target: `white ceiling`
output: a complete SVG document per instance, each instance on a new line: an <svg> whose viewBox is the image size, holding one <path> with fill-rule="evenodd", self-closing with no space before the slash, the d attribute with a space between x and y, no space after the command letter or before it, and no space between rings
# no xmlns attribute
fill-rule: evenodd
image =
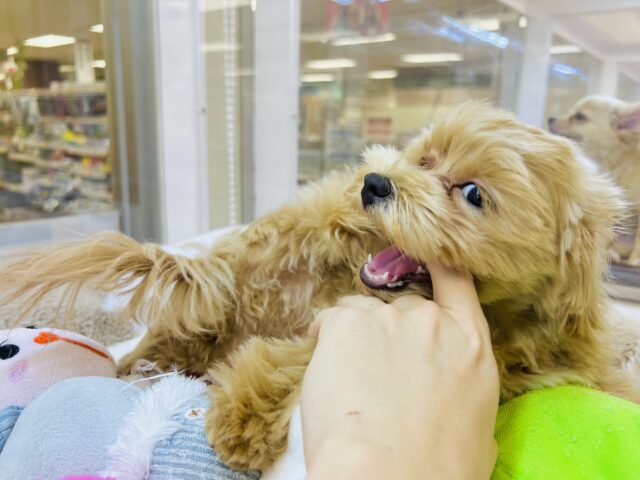
<svg viewBox="0 0 640 480"><path fill-rule="evenodd" d="M640 82L640 0L499 0L502 2L531 16L546 18L553 23L556 31L564 37L580 45L592 54L602 60L619 63L623 72Z"/></svg>
<svg viewBox="0 0 640 480"><path fill-rule="evenodd" d="M100 0L0 0L0 49L4 50L12 45L20 48L23 55L29 59L49 59L56 60L62 63L73 63L73 45L50 48L23 47L22 43L24 39L49 34L55 34L75 37L79 40L92 42L94 46L94 58L102 58L102 34L89 32L89 27L96 24L101 23Z"/></svg>

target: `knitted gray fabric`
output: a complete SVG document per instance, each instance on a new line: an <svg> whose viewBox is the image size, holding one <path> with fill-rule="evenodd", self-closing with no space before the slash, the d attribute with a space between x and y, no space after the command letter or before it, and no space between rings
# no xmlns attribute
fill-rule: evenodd
<svg viewBox="0 0 640 480"><path fill-rule="evenodd" d="M204 431L204 413L209 405L208 397L204 394L191 400L189 405L176 414L171 419L181 426L172 436L160 442L153 451L153 456L148 480L260 480L261 474L257 471L249 471L241 472L233 470L220 461L210 446Z"/></svg>

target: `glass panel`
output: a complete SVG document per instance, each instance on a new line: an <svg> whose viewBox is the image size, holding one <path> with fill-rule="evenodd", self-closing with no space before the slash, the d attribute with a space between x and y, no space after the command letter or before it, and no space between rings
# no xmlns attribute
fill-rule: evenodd
<svg viewBox="0 0 640 480"><path fill-rule="evenodd" d="M2 19L0 86L0 223L109 211L113 210L112 172L105 86L103 81L106 67L103 52L100 1L44 0L36 1L8 0L0 3L0 15ZM100 224L96 229L117 228L117 215L112 214L109 222ZM27 241L48 241L53 234L29 235ZM66 222L67 228L75 228L73 223ZM77 231L86 231L81 225Z"/></svg>
<svg viewBox="0 0 640 480"><path fill-rule="evenodd" d="M416 0L403 2L373 0L332 1L302 0L302 11L300 67L301 73L299 143L299 180L303 182L317 178L330 169L356 161L363 148L372 142L402 145L437 117L467 99L486 99L506 108L514 109L522 55L522 43L527 20L495 0L465 2Z"/></svg>
<svg viewBox="0 0 640 480"><path fill-rule="evenodd" d="M617 93L617 97L622 100L629 102L636 102L640 100L640 83L633 80L624 74L620 74L618 78Z"/></svg>
<svg viewBox="0 0 640 480"><path fill-rule="evenodd" d="M251 142L253 95L253 24L256 0L205 0L203 4L205 28L202 49L205 56L205 70L207 106L207 150L209 169L210 224L212 228L241 223L251 217L250 206L242 202L246 183L248 192L252 190L250 171Z"/></svg>
<svg viewBox="0 0 640 480"><path fill-rule="evenodd" d="M554 36L551 52L547 91L547 97L546 118L563 116L576 102L593 91L593 85L600 73L601 63L594 57L584 52L578 47L558 36Z"/></svg>

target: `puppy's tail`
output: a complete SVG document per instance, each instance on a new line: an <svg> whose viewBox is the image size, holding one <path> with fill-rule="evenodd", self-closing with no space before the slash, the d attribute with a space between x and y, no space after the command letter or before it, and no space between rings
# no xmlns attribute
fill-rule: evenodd
<svg viewBox="0 0 640 480"><path fill-rule="evenodd" d="M233 269L224 248L217 255L215 250L206 258L193 259L168 253L155 244L142 244L122 234L101 234L89 240L69 243L45 249L24 252L17 261L0 268L0 305L18 301L26 301L24 316L48 294L57 289L63 289L62 303L71 308L81 288L85 286L122 295L126 300L127 313L133 318L163 323L177 336L183 336L202 333L223 335L225 328L224 315L233 302L234 292L234 280Z"/></svg>

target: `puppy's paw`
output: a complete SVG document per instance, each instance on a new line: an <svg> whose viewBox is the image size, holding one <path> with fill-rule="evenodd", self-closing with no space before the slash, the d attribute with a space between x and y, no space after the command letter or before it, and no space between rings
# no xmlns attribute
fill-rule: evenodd
<svg viewBox="0 0 640 480"><path fill-rule="evenodd" d="M230 365L216 367L209 372L216 383L210 388L212 404L207 414L205 428L209 441L221 460L234 469L243 470L262 470L271 465L286 450L289 422L294 408L298 402L300 384L313 350L313 343L307 340L266 340L254 336L231 357Z"/></svg>

